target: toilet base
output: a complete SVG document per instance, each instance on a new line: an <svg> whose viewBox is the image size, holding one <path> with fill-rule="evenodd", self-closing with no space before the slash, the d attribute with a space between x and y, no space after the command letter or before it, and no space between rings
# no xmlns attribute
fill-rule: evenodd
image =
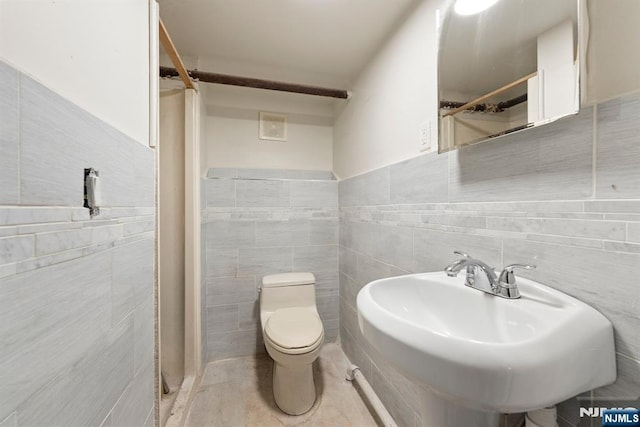
<svg viewBox="0 0 640 427"><path fill-rule="evenodd" d="M292 366L284 366L274 361L273 378L273 390L275 401L278 407L284 412L291 415L300 415L309 411L315 402L316 398L316 391L313 376L313 369L311 363L302 365Z"/></svg>

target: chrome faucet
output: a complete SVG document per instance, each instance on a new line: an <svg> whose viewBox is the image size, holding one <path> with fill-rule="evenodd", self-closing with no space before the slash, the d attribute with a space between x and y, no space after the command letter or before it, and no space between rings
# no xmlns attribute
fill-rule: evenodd
<svg viewBox="0 0 640 427"><path fill-rule="evenodd" d="M505 267L498 277L494 269L483 262L473 258L464 252L456 251L453 253L462 257L443 269L447 275L454 278L462 269L466 267L466 278L465 285L499 297L511 299L520 298L520 293L517 287L515 275L513 271L516 268L533 269L537 266L522 264L513 264Z"/></svg>

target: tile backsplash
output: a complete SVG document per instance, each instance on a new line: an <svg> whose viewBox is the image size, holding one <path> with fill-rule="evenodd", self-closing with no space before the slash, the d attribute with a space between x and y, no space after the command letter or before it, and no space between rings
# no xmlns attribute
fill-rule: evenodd
<svg viewBox="0 0 640 427"><path fill-rule="evenodd" d="M259 315L259 295L257 290L264 275L294 271L309 271L315 274L317 307L324 324L326 342L335 340L338 333L339 304L338 293L338 184L329 171L314 171L238 169L213 168L208 171L208 178L202 181L206 202L202 220L206 251L204 270L206 288L204 333L206 337L207 361L264 352Z"/></svg>
<svg viewBox="0 0 640 427"><path fill-rule="evenodd" d="M601 311L614 324L619 378L615 384L596 390L595 396L617 396L640 395L640 286L630 276L640 265L640 95L632 95L581 110L579 114L548 125L441 155L428 154L342 181L339 188L340 224L340 339L347 355L360 366L400 425L429 425L420 397L425 390L387 364L377 351L369 345L359 332L355 297L362 286L374 279L402 274L440 270L455 259L454 250L462 250L497 267L516 262L537 263L537 270L520 273L576 297ZM561 426L572 426L578 423L578 407L574 398L558 406Z"/></svg>
<svg viewBox="0 0 640 427"><path fill-rule="evenodd" d="M154 306L153 302L155 209L154 205L155 153L8 65L0 62L0 340L0 425L24 426L45 425L152 425L154 398ZM83 208L84 170L92 166L101 172L103 203L100 216L90 220L88 209Z"/></svg>

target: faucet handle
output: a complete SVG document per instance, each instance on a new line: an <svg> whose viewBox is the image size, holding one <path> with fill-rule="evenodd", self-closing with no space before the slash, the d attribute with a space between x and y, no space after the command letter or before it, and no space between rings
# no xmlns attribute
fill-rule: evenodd
<svg viewBox="0 0 640 427"><path fill-rule="evenodd" d="M461 251L455 250L452 252L457 255L462 256L464 258L472 258L466 253Z"/></svg>
<svg viewBox="0 0 640 427"><path fill-rule="evenodd" d="M502 271L499 277L499 283L509 285L515 285L516 282L515 277L513 270L517 268L520 268L528 270L535 269L536 267L535 265L523 264L512 264L505 267Z"/></svg>

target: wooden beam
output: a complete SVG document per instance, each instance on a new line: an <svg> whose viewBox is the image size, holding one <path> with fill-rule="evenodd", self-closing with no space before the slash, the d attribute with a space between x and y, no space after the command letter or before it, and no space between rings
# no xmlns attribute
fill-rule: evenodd
<svg viewBox="0 0 640 427"><path fill-rule="evenodd" d="M349 99L349 92L346 90L318 87L283 82L236 76L192 70L188 70L189 75L193 78L204 82L247 87L280 91L344 99ZM160 67L160 77L173 77L179 74L178 70L168 67Z"/></svg>
<svg viewBox="0 0 640 427"><path fill-rule="evenodd" d="M164 49L169 56L183 82L187 89L195 89L190 77L171 39L161 18L159 20L159 35L160 41Z"/></svg>
<svg viewBox="0 0 640 427"><path fill-rule="evenodd" d="M443 117L451 116L468 109L490 98L491 97L506 91L522 83L535 76L536 76L537 72L534 72L530 74L512 82L501 87L491 92L469 102L460 107L446 113Z"/></svg>

